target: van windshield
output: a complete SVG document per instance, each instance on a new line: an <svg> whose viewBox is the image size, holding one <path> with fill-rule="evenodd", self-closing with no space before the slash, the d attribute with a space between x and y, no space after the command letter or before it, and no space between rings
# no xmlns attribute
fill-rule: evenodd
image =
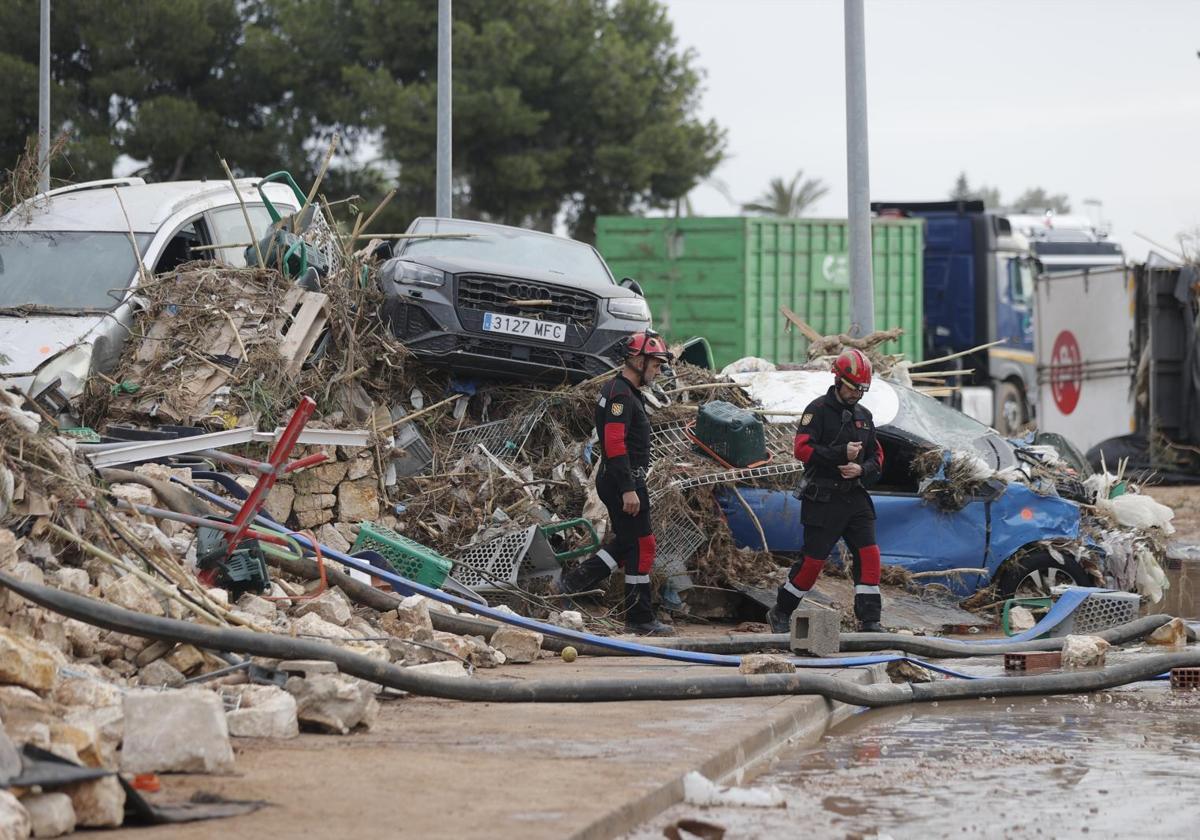
<svg viewBox="0 0 1200 840"><path fill-rule="evenodd" d="M30 307L71 311L75 310L112 309L121 301L137 270L137 263L128 234L119 232L41 231L0 231L0 309ZM152 238L148 233L137 236L139 253L144 253Z"/></svg>

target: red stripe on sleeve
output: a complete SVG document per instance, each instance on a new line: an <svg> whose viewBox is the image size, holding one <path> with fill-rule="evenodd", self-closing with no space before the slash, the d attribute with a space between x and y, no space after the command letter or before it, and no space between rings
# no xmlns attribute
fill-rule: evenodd
<svg viewBox="0 0 1200 840"><path fill-rule="evenodd" d="M627 454L626 439L626 429L624 424L619 422L610 422L605 424L604 431L604 450L606 458L612 458Z"/></svg>
<svg viewBox="0 0 1200 840"><path fill-rule="evenodd" d="M876 441L876 454L875 459L879 467L880 471L882 471L884 460L884 453L881 445L877 439Z"/></svg>
<svg viewBox="0 0 1200 840"><path fill-rule="evenodd" d="M794 456L801 461L806 464L811 460L813 453L813 448L810 444L810 435L806 434L797 434L794 443Z"/></svg>

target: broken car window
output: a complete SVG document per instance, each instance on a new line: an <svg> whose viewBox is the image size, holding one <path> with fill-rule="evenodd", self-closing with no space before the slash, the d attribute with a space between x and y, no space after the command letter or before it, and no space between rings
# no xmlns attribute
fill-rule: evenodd
<svg viewBox="0 0 1200 840"><path fill-rule="evenodd" d="M122 298L121 292L128 288L137 270L137 263L128 233L118 232L41 231L0 231L0 308L34 305L66 310L113 309ZM139 252L144 253L151 240L151 234L139 234L137 238Z"/></svg>
<svg viewBox="0 0 1200 840"><path fill-rule="evenodd" d="M611 284L613 280L597 253L589 245L542 233L477 224L468 221L437 219L420 221L410 232L422 234L468 234L462 238L403 239L397 255L404 256L420 255L471 258L541 269L575 280Z"/></svg>
<svg viewBox="0 0 1200 840"><path fill-rule="evenodd" d="M984 456L994 467L1000 458L991 440L1004 448L1009 445L993 430L963 413L931 397L905 387L895 387L895 391L899 399L899 410L895 418L886 425L914 437L950 449L974 450Z"/></svg>

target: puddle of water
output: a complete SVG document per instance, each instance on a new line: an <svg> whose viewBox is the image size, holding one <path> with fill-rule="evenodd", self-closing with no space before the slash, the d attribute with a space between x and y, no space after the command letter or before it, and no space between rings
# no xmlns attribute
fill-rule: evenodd
<svg viewBox="0 0 1200 840"><path fill-rule="evenodd" d="M728 838L771 838L803 835L836 838L889 838L998 837L1009 838L1196 837L1200 803L1200 692L1173 692L1163 684L1141 684L1137 689L1077 697L965 701L862 712L829 732L815 747L785 755L753 784L779 786L787 796L787 809L763 810L677 806L630 837L661 837L663 827L686 815L725 825Z"/></svg>

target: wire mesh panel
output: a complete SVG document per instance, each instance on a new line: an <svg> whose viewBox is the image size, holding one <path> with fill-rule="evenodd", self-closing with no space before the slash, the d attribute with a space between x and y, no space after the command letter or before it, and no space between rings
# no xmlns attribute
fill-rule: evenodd
<svg viewBox="0 0 1200 840"><path fill-rule="evenodd" d="M504 460L513 460L521 453L533 429L545 414L548 405L546 401L542 401L529 413L491 422L460 430L452 435L449 456L452 459L460 457L481 444L491 453Z"/></svg>
<svg viewBox="0 0 1200 840"><path fill-rule="evenodd" d="M676 591L682 592L693 587L693 583L687 571L687 564L707 539L696 523L685 513L679 511L676 515L664 521L657 523L656 531L657 543L654 572L668 578Z"/></svg>
<svg viewBox="0 0 1200 840"><path fill-rule="evenodd" d="M651 434L651 451L654 459L667 458L676 458L692 451L693 443L685 432L691 421L675 421L652 427ZM764 434L767 450L778 460L792 458L795 427L790 424L777 424L765 423Z"/></svg>
<svg viewBox="0 0 1200 840"><path fill-rule="evenodd" d="M677 480L655 491L652 495L652 501L659 498L672 489L685 490L706 486L735 483L787 475L803 471L804 467L799 460L777 464L771 464L761 467L737 469Z"/></svg>

